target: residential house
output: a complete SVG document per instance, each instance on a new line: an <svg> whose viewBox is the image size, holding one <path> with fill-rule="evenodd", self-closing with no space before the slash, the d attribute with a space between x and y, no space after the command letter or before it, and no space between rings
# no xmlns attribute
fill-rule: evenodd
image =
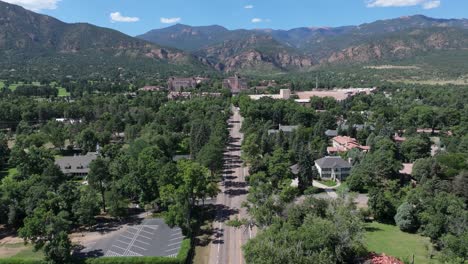
<svg viewBox="0 0 468 264"><path fill-rule="evenodd" d="M182 92L178 91L180 92L169 92L167 96L168 99L171 100L188 99L192 97L192 93L190 92Z"/></svg>
<svg viewBox="0 0 468 264"><path fill-rule="evenodd" d="M280 132L281 130L284 133L291 133L299 128L299 126L285 126L279 125L279 128L277 129L272 129L268 130L268 135L276 134Z"/></svg>
<svg viewBox="0 0 468 264"><path fill-rule="evenodd" d="M191 157L191 155L187 154L185 155L182 154L178 155L174 155L172 158L172 160L176 162L180 160L189 160L193 159Z"/></svg>
<svg viewBox="0 0 468 264"><path fill-rule="evenodd" d="M66 175L76 177L86 177L89 173L90 169L89 167L90 163L98 158L98 152L89 152L85 155L66 156L55 160L55 164L60 167L61 171Z"/></svg>
<svg viewBox="0 0 468 264"><path fill-rule="evenodd" d="M400 174L407 175L412 175L413 169L413 165L415 164L411 163L403 163L403 167L399 172Z"/></svg>
<svg viewBox="0 0 468 264"><path fill-rule="evenodd" d="M338 131L336 130L329 130L331 129L327 130L326 129L325 134L327 137L330 137L332 138L338 136Z"/></svg>
<svg viewBox="0 0 468 264"><path fill-rule="evenodd" d="M362 151L366 151L370 150L370 147L361 145L356 139L351 137L345 136L337 136L333 138L332 139L332 145L331 147L327 147L327 153L330 154L334 154L348 151L356 148Z"/></svg>
<svg viewBox="0 0 468 264"><path fill-rule="evenodd" d="M164 87L156 86L143 86L145 87L139 88L139 91L149 91L147 92L162 91L166 89Z"/></svg>
<svg viewBox="0 0 468 264"><path fill-rule="evenodd" d="M326 156L326 157L319 159L315 161L315 166L321 179L328 180L341 181L350 175L350 170L351 172L352 165L338 156Z"/></svg>
<svg viewBox="0 0 468 264"><path fill-rule="evenodd" d="M233 76L235 77L230 77L223 80L223 88L228 89L234 94L237 94L244 90L246 90L248 89L248 85L246 80L242 78L237 75Z"/></svg>
<svg viewBox="0 0 468 264"><path fill-rule="evenodd" d="M65 118L56 118L55 121L61 123L74 125L72 124L78 124L82 123L82 119Z"/></svg>

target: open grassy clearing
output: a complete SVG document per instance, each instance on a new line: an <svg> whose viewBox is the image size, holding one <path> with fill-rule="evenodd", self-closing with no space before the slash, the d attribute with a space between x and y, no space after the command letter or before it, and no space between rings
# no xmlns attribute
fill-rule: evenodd
<svg viewBox="0 0 468 264"><path fill-rule="evenodd" d="M58 95L59 97L63 97L70 96L70 94L67 90L66 92L66 89L62 87L58 87Z"/></svg>
<svg viewBox="0 0 468 264"><path fill-rule="evenodd" d="M59 87L56 82L52 82L51 85L52 87L56 87L58 90L58 95L59 97L63 97L70 96L70 93L63 87ZM24 84L23 82L19 82L19 83L10 84L9 87L9 88L11 91L15 91L17 87ZM0 89L4 88L5 84L3 80L2 82L0 79ZM39 82L35 81L37 82L32 82L32 85L36 86L40 86L41 85L40 82Z"/></svg>
<svg viewBox="0 0 468 264"><path fill-rule="evenodd" d="M397 83L401 82L407 84L413 84L432 85L464 85L468 86L468 79L462 79L442 80L416 80L407 79L403 80L388 80L391 82Z"/></svg>
<svg viewBox="0 0 468 264"><path fill-rule="evenodd" d="M416 264L435 263L439 262L433 257L436 253L431 244L429 238L423 237L417 234L411 234L403 232L396 226L374 222L366 224L366 242L369 250L378 253L384 253L398 258L405 261L411 260L414 253L414 259Z"/></svg>
<svg viewBox="0 0 468 264"><path fill-rule="evenodd" d="M320 183L324 185L329 187L333 187L337 185L337 182L336 182L332 180L328 180L324 181L317 181Z"/></svg>
<svg viewBox="0 0 468 264"><path fill-rule="evenodd" d="M17 243L15 244L6 244L0 245L0 259L10 258L33 259L37 260L38 259L43 259L44 255L42 251L35 251L33 246L31 244Z"/></svg>

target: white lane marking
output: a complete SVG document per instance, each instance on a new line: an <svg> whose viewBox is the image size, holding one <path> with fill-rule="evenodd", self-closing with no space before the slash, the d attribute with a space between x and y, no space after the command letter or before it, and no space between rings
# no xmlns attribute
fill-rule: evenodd
<svg viewBox="0 0 468 264"><path fill-rule="evenodd" d="M182 241L179 242L168 244L168 247L175 246L173 245L178 245L182 243Z"/></svg>
<svg viewBox="0 0 468 264"><path fill-rule="evenodd" d="M177 254L170 254L172 255L168 255L165 257L176 258L177 256Z"/></svg>
<svg viewBox="0 0 468 264"><path fill-rule="evenodd" d="M184 238L184 236L180 236L178 237L174 237L176 238L169 239L169 241L177 240L183 238Z"/></svg>
<svg viewBox="0 0 468 264"><path fill-rule="evenodd" d="M110 250L108 250L105 255L106 256L112 257L113 256L122 256L122 255Z"/></svg>
<svg viewBox="0 0 468 264"><path fill-rule="evenodd" d="M157 230L159 226L157 225L144 225L144 227L151 228L149 229Z"/></svg>
<svg viewBox="0 0 468 264"><path fill-rule="evenodd" d="M129 251L124 254L124 256L133 256L135 257L140 256L144 256L140 254L129 250Z"/></svg>
<svg viewBox="0 0 468 264"><path fill-rule="evenodd" d="M147 249L136 245L134 244L131 246L134 247L138 248L142 250L145 250L146 252Z"/></svg>
<svg viewBox="0 0 468 264"><path fill-rule="evenodd" d="M140 231L148 234L153 235L155 234L150 232L143 230Z"/></svg>
<svg viewBox="0 0 468 264"><path fill-rule="evenodd" d="M116 241L126 245L128 245L129 242L125 242L121 240L117 239Z"/></svg>
<svg viewBox="0 0 468 264"><path fill-rule="evenodd" d="M120 247L121 246L112 245L111 249L113 247L126 251L126 248Z"/></svg>
<svg viewBox="0 0 468 264"><path fill-rule="evenodd" d="M139 234L142 227L140 227L135 234L132 240L129 244L127 248L127 249L124 254L126 254L130 252L130 249L133 245Z"/></svg>
<svg viewBox="0 0 468 264"><path fill-rule="evenodd" d="M181 248L179 247L176 248L165 250L167 252L178 250Z"/></svg>
<svg viewBox="0 0 468 264"><path fill-rule="evenodd" d="M133 236L134 235L136 234L127 230L125 232Z"/></svg>
<svg viewBox="0 0 468 264"><path fill-rule="evenodd" d="M123 237L127 239L131 239L129 240L133 239L129 237L122 234L122 235L119 236Z"/></svg>
<svg viewBox="0 0 468 264"><path fill-rule="evenodd" d="M151 244L137 239L136 238L136 242L138 242L144 244L149 245Z"/></svg>
<svg viewBox="0 0 468 264"><path fill-rule="evenodd" d="M140 233L136 236L140 237L150 240L151 240L153 239L147 236L141 235Z"/></svg>

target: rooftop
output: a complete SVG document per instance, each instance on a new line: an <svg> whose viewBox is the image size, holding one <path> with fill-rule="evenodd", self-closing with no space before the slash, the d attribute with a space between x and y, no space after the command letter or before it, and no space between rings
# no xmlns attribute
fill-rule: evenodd
<svg viewBox="0 0 468 264"><path fill-rule="evenodd" d="M398 172L401 174L412 175L413 167L414 164L412 163L403 163L403 169L402 169Z"/></svg>
<svg viewBox="0 0 468 264"><path fill-rule="evenodd" d="M55 164L59 166L62 172L66 174L88 174L89 172L89 167L90 163L98 157L98 153L96 152L88 152L86 155L68 156L63 157L55 161Z"/></svg>
<svg viewBox="0 0 468 264"><path fill-rule="evenodd" d="M326 156L326 157L316 160L315 162L319 167L324 168L350 168L352 167L350 163L342 159L341 157L337 156Z"/></svg>
<svg viewBox="0 0 468 264"><path fill-rule="evenodd" d="M288 133L294 132L293 131L298 129L299 126L285 126L279 125L279 128L277 129L272 129L268 130L268 134L272 134L279 133L281 131Z"/></svg>

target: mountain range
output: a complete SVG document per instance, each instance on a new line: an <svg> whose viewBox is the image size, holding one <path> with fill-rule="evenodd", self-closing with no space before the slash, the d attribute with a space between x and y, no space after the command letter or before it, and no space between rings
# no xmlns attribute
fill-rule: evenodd
<svg viewBox="0 0 468 264"><path fill-rule="evenodd" d="M8 70L13 69L18 70L26 65L39 71L43 68L50 72L54 70L59 71L67 70L69 74L74 74L77 69L84 70L88 69L95 72L132 64L140 64L148 66L153 69L184 67L203 67L199 60L189 53L172 48L164 47L136 38L126 35L118 31L85 23L68 24L49 16L38 14L27 10L19 6L10 4L0 1L0 67Z"/></svg>
<svg viewBox="0 0 468 264"><path fill-rule="evenodd" d="M203 58L207 58L209 62L215 65L218 70L235 71L268 66L279 70L306 69L312 66L333 63L366 63L407 58L414 56L423 56L433 51L446 50L457 50L468 51L468 19L436 19L419 15L386 20L382 20L357 26L348 26L332 28L297 28L289 30L258 29L252 30L229 30L220 26L193 27L179 24L167 28L150 31L137 37L151 42L184 50Z"/></svg>
<svg viewBox="0 0 468 264"><path fill-rule="evenodd" d="M41 72L54 75L69 74L77 71L92 74L124 68L137 72L157 73L163 75L182 74L186 75L211 72L230 73L236 72L247 73L304 72L319 66L349 64L379 64L411 58L423 58L439 51L456 51L464 54L468 52L468 19L437 19L419 15L377 21L357 26L311 28L305 27L288 30L261 29L247 30L243 29L229 30L219 25L196 27L178 24L167 28L152 30L142 35L132 37L117 31L84 23L68 24L49 16L35 13L14 5L0 1L0 73L13 69L31 72Z"/></svg>

